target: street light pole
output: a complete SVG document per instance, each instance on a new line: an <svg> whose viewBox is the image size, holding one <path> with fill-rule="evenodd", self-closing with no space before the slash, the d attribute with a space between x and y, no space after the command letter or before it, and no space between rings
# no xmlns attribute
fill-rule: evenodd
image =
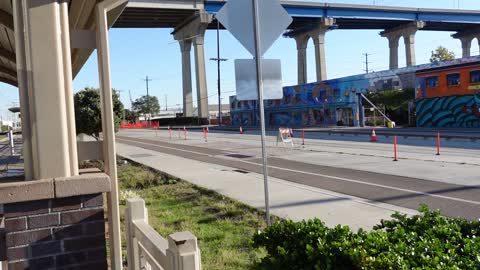
<svg viewBox="0 0 480 270"><path fill-rule="evenodd" d="M222 120L221 101L221 75L220 64L222 61L226 61L229 59L221 58L220 57L220 39L219 35L220 31L220 23L218 19L217 20L217 58L210 58L210 60L215 61L217 61L217 79L218 99L218 107L219 117L218 115L219 122L219 126L223 125L222 124Z"/></svg>

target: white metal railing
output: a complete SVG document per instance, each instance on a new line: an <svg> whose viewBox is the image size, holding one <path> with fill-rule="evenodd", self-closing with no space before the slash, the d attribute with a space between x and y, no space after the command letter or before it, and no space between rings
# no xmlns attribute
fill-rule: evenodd
<svg viewBox="0 0 480 270"><path fill-rule="evenodd" d="M154 230L148 223L148 215L144 200L137 198L127 200L126 216L127 246L128 270L152 269L167 270L201 270L201 257L196 238L191 232L182 232L171 234L165 239Z"/></svg>

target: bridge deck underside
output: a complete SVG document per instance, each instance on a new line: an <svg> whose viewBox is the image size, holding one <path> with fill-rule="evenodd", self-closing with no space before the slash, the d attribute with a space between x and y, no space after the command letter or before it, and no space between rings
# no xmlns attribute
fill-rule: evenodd
<svg viewBox="0 0 480 270"><path fill-rule="evenodd" d="M126 9L116 22L114 27L121 28L174 28L189 18L195 13L195 9L171 9L126 7ZM379 18L336 18L337 29L363 29L382 30L387 29L409 22L410 20L389 19ZM475 26L479 26L480 24L461 22L456 23L440 21L426 21L426 26L421 30L444 31L461 31ZM293 21L288 29L297 29L305 27L313 26L321 19L317 17L293 16ZM215 20L209 26L210 29L216 29L217 25Z"/></svg>

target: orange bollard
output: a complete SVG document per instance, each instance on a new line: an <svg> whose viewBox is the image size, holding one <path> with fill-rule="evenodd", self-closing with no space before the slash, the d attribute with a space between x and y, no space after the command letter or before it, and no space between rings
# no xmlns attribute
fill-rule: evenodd
<svg viewBox="0 0 480 270"><path fill-rule="evenodd" d="M394 160L392 161L398 161L397 156L397 137L395 134L394 139Z"/></svg>
<svg viewBox="0 0 480 270"><path fill-rule="evenodd" d="M203 129L204 141L207 142L208 140L207 135L208 137L207 133L208 135L207 129Z"/></svg>
<svg viewBox="0 0 480 270"><path fill-rule="evenodd" d="M302 131L302 145L305 145L305 132L303 128Z"/></svg>
<svg viewBox="0 0 480 270"><path fill-rule="evenodd" d="M436 155L440 155L440 133L438 130L437 135L437 151Z"/></svg>

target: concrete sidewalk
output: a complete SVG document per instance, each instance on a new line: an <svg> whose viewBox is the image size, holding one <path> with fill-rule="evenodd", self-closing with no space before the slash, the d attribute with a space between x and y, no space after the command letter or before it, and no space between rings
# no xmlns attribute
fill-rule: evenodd
<svg viewBox="0 0 480 270"><path fill-rule="evenodd" d="M338 224L347 225L355 230L359 228L370 229L382 219L387 219L396 211L409 214L415 214L415 211L383 203L374 202L359 198L294 183L270 177L270 202L272 214L297 221L317 217L323 221L329 226L334 226ZM237 171L233 168L201 162L166 154L138 147L117 143L117 151L119 155L208 189L214 190L219 193L259 209L264 209L264 200L263 177L255 173Z"/></svg>

